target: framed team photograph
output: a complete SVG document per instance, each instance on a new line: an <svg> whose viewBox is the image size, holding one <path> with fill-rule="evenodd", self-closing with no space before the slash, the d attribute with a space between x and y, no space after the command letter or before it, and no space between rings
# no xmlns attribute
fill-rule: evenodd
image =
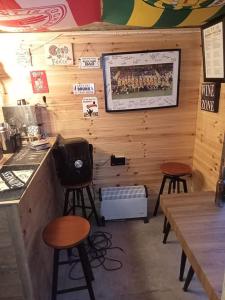
<svg viewBox="0 0 225 300"><path fill-rule="evenodd" d="M203 52L203 63L204 81L210 81L225 82L225 69L224 62L225 52L224 37L225 25L224 18L218 19L204 25L201 32L202 36Z"/></svg>
<svg viewBox="0 0 225 300"><path fill-rule="evenodd" d="M102 61L104 80L105 102L107 112L115 112L131 110L177 107L178 105L179 84L180 72L180 61L181 49L171 49L169 50L158 50L138 52L114 53L106 53L102 55Z"/></svg>

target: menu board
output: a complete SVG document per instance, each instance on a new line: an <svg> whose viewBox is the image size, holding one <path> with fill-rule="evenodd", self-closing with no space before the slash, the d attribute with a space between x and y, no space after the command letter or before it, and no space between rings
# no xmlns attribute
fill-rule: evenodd
<svg viewBox="0 0 225 300"><path fill-rule="evenodd" d="M224 27L223 20L219 22L211 25L206 25L206 27L202 31L203 43L204 65L204 79L205 81L214 79L217 80L223 80L225 76L224 71L224 43L223 39L224 35Z"/></svg>

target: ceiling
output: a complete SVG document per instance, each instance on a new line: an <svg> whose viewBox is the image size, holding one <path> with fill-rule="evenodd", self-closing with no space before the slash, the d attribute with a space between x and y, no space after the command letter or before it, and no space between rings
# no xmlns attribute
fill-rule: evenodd
<svg viewBox="0 0 225 300"><path fill-rule="evenodd" d="M90 29L97 24L99 29L113 29L108 24L122 25L122 29L143 28L172 28L199 27L212 19L225 15L225 0L28 0L0 0L0 32L38 32L51 31L74 30L85 30Z"/></svg>

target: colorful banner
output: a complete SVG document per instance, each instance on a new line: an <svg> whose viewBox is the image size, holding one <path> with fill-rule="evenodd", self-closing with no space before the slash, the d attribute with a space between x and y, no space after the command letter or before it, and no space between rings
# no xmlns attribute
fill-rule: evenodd
<svg viewBox="0 0 225 300"><path fill-rule="evenodd" d="M100 21L101 15L101 9L100 0L87 0L83 1L79 0L58 0L54 1L50 0L9 0L0 0L0 30L4 31L19 32L32 32L41 31L62 30L71 29L74 27L80 26L94 22Z"/></svg>
<svg viewBox="0 0 225 300"><path fill-rule="evenodd" d="M103 21L116 24L154 28L162 28L185 27L200 26L209 21L213 18L221 16L225 13L225 7L223 7L225 0L122 0L103 0Z"/></svg>

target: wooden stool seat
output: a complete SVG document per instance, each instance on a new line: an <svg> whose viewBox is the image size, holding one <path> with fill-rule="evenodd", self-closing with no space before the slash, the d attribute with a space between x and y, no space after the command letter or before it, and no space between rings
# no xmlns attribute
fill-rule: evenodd
<svg viewBox="0 0 225 300"><path fill-rule="evenodd" d="M81 217L77 216L64 216L54 220L48 224L43 232L43 239L47 245L53 248L58 249L62 249L73 248L81 242L86 239L90 231L90 226L89 222L85 219Z"/></svg>
<svg viewBox="0 0 225 300"><path fill-rule="evenodd" d="M94 278L88 257L88 255L85 248L84 241L88 236L90 231L90 226L89 222L85 218L78 216L64 216L55 219L48 224L45 228L43 232L43 239L46 244L54 249L53 270L52 291L52 295L51 300L56 300L58 294L70 293L74 291L79 291L84 289L88 289L89 295L91 300L95 300L94 292L93 291L91 282ZM58 273L59 265L66 264L71 264L73 262L71 258L72 254L72 250L75 246L77 248L85 279L86 285L74 287L58 290ZM60 261L59 254L60 250L67 250L69 261Z"/></svg>
<svg viewBox="0 0 225 300"><path fill-rule="evenodd" d="M192 170L190 166L186 164L175 162L167 162L169 163L165 163L160 166L160 169L162 173L170 176L178 176L178 177L191 175L192 174Z"/></svg>
<svg viewBox="0 0 225 300"><path fill-rule="evenodd" d="M76 189L85 188L89 186L91 186L92 182L87 182L83 183L74 185L64 185L63 187L66 189Z"/></svg>

